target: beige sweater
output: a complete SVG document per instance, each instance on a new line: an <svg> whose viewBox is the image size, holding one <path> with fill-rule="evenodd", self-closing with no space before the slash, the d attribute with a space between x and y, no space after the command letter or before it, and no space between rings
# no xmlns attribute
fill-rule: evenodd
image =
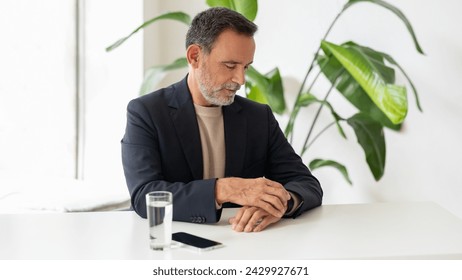
<svg viewBox="0 0 462 280"><path fill-rule="evenodd" d="M223 178L225 173L225 150L224 129L222 107L205 107L194 104L196 112L196 115L199 127L201 141L203 160L203 179L218 178Z"/></svg>

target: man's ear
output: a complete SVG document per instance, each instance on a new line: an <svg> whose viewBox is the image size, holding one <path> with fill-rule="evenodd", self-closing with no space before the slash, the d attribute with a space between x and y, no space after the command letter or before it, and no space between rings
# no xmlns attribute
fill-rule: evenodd
<svg viewBox="0 0 462 280"><path fill-rule="evenodd" d="M193 68L197 68L199 65L199 60L201 53L201 49L198 45L194 44L193 44L189 46L186 51L186 57L188 62Z"/></svg>

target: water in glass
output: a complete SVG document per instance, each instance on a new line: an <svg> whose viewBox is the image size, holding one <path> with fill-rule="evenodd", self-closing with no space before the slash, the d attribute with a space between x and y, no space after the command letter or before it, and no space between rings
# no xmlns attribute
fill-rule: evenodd
<svg viewBox="0 0 462 280"><path fill-rule="evenodd" d="M172 215L173 209L171 201L149 201L147 209L147 214L149 222L150 244L151 249L156 250L162 250L170 246L171 242L172 232Z"/></svg>

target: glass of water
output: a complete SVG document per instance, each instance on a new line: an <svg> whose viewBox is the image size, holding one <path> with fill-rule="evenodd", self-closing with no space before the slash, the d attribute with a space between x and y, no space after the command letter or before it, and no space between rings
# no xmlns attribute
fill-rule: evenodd
<svg viewBox="0 0 462 280"><path fill-rule="evenodd" d="M147 217L149 225L150 243L151 250L163 250L170 247L172 236L172 218L173 214L172 193L165 191L155 191L147 194L146 193Z"/></svg>

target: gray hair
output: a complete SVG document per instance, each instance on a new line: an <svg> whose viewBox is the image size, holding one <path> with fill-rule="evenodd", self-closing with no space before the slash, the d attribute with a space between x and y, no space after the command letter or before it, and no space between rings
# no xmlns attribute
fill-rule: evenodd
<svg viewBox="0 0 462 280"><path fill-rule="evenodd" d="M186 48L193 44L199 45L205 53L210 53L217 38L224 30L232 30L240 34L247 35L253 37L258 28L256 24L246 18L238 12L222 7L213 7L215 8L210 8L196 15L192 21L186 36Z"/></svg>

